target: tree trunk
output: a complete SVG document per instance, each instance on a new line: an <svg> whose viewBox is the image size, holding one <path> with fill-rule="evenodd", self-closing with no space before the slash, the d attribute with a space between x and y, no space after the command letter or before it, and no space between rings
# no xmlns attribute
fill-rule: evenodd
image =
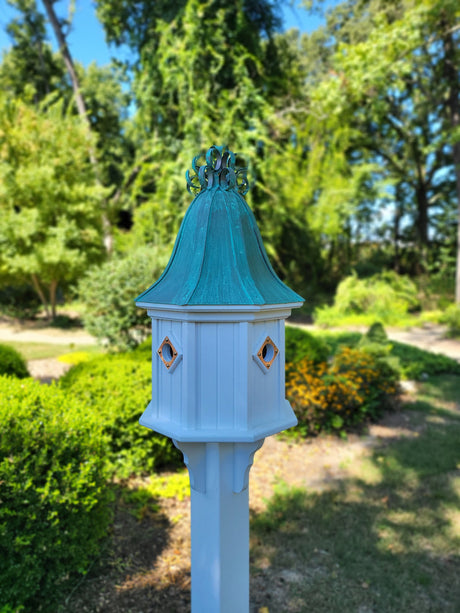
<svg viewBox="0 0 460 613"><path fill-rule="evenodd" d="M423 274L426 270L428 239L428 210L429 204L425 184L420 181L416 189L417 209L416 229L417 243L419 255L419 260L417 264L417 274Z"/></svg>
<svg viewBox="0 0 460 613"><path fill-rule="evenodd" d="M59 50L63 58L70 77L77 107L78 113L85 122L89 131L92 131L90 123L87 114L86 105L82 94L78 76L76 72L73 60L60 24L54 9L52 0L42 0L43 4L59 45ZM112 252L113 243L108 216L104 211L102 219L104 232L104 243L108 253ZM92 147L89 148L89 157L95 172L97 182L100 183L98 167L98 162L94 151Z"/></svg>
<svg viewBox="0 0 460 613"><path fill-rule="evenodd" d="M400 230L400 223L403 213L403 196L401 192L401 188L399 182L396 186L395 201L396 208L394 216L393 227L393 237L394 259L394 269L396 273L400 274L400 250L399 246Z"/></svg>
<svg viewBox="0 0 460 613"><path fill-rule="evenodd" d="M83 117L89 128L89 121L87 115L86 107L81 90L79 81L72 58L65 39L61 26L54 10L52 0L42 0L43 4L59 45L59 50L63 58L72 83L72 86L78 111L81 117ZM92 163L96 162L95 158L91 159Z"/></svg>
<svg viewBox="0 0 460 613"><path fill-rule="evenodd" d="M56 307L56 295L58 283L57 280L52 280L54 281L51 281L49 293L50 298L51 314L53 320L55 319L57 314Z"/></svg>
<svg viewBox="0 0 460 613"><path fill-rule="evenodd" d="M45 315L47 320L51 319L50 318L50 313L48 300L47 300L42 288L41 287L37 277L34 273L31 276L32 284L40 299L45 310Z"/></svg>

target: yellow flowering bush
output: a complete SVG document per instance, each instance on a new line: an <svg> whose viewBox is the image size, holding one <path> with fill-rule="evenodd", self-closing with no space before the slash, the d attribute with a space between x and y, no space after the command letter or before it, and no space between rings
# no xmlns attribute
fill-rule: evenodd
<svg viewBox="0 0 460 613"><path fill-rule="evenodd" d="M287 395L299 420L300 433L305 436L324 431L336 431L343 432L355 427L363 422L376 419L386 410L394 407L398 397L398 375L386 362L364 351L343 346L330 362L315 363L306 357L295 365L287 364L287 378L286 383Z"/></svg>

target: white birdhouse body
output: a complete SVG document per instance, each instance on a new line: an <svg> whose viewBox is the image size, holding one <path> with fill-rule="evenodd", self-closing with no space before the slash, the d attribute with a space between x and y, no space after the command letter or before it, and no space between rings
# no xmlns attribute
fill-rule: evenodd
<svg viewBox="0 0 460 613"><path fill-rule="evenodd" d="M148 313L152 319L152 399L140 421L143 425L179 441L190 442L251 442L293 426L297 421L289 404L285 398L284 360L284 321L290 312L290 305L274 305L262 307L219 308L215 306L179 308L173 310L149 305ZM167 361L164 355L165 342L167 349Z"/></svg>

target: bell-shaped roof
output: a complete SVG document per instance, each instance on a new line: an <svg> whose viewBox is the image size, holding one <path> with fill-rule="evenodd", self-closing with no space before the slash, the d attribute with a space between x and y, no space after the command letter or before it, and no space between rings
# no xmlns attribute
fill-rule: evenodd
<svg viewBox="0 0 460 613"><path fill-rule="evenodd" d="M206 154L206 165L198 166L199 156L193 160L193 169L196 174L191 178L187 171L188 190L200 190L187 211L179 231L169 263L161 276L152 286L137 297L136 302L142 304L167 304L183 306L204 305L266 305L304 302L303 298L286 286L277 276L268 259L254 215L241 194L247 193L247 181L243 169L235 169L235 155L223 147L211 147Z"/></svg>

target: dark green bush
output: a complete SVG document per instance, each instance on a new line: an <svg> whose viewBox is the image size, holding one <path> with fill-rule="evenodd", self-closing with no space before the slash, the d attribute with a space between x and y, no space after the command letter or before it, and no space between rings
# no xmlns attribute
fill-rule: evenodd
<svg viewBox="0 0 460 613"><path fill-rule="evenodd" d="M8 375L20 378L24 378L30 376L27 367L26 363L22 356L13 348L6 345L0 344L0 375Z"/></svg>
<svg viewBox="0 0 460 613"><path fill-rule="evenodd" d="M109 495L106 484L105 455L106 445L98 420L75 400L54 386L44 386L31 379L21 381L7 377L0 378L0 610L56 611L55 603L72 573L85 572L91 559L98 551L101 538L105 535L110 519Z"/></svg>
<svg viewBox="0 0 460 613"><path fill-rule="evenodd" d="M367 332L362 336L359 342L356 346L359 349L372 355L376 358L385 363L394 371L401 374L401 366L398 357L392 354L392 345L389 340L383 325L379 322L378 322L371 325Z"/></svg>
<svg viewBox="0 0 460 613"><path fill-rule="evenodd" d="M73 367L60 381L61 386L69 396L76 399L89 412L95 415L105 432L109 437L109 453L107 459L117 476L122 478L134 473L151 473L156 469L166 465L182 463L180 454L169 439L140 425L138 420L151 398L151 354L149 350L143 349L129 353L100 357Z"/></svg>
<svg viewBox="0 0 460 613"><path fill-rule="evenodd" d="M308 358L315 363L326 361L330 352L328 345L321 339L314 336L307 331L295 327L287 326L285 332L285 346L286 364L290 364L295 363L304 358Z"/></svg>
<svg viewBox="0 0 460 613"><path fill-rule="evenodd" d="M27 285L7 286L3 286L0 290L0 312L8 316L21 319L30 319L36 316L40 309L41 303L38 296L32 287L33 286Z"/></svg>

